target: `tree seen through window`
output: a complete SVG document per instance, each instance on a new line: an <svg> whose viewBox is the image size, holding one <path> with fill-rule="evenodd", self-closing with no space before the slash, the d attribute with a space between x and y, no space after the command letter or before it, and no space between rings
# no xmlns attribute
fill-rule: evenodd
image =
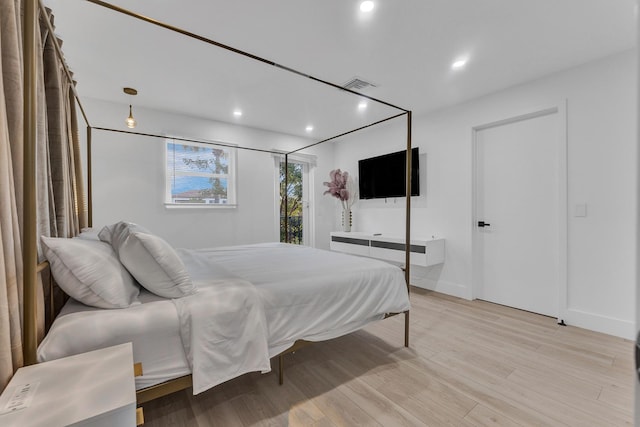
<svg viewBox="0 0 640 427"><path fill-rule="evenodd" d="M290 239L290 243L298 244L302 244L303 239L303 165L296 163L288 163L288 185L286 189L287 199L287 205L285 205L285 163L281 161L280 166L279 180L280 184L280 241L285 242L288 234ZM284 222L284 218L288 211L288 229L285 229Z"/></svg>

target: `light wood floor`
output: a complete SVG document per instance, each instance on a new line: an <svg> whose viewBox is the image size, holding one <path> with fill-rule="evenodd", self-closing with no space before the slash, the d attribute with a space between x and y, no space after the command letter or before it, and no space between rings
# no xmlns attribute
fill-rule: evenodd
<svg viewBox="0 0 640 427"><path fill-rule="evenodd" d="M314 344L285 358L285 385L277 384L277 364L270 374L248 374L196 396L186 390L144 405L146 427L161 426L398 426L617 426L632 425L633 375L633 343L629 341L569 326L558 326L554 319L481 301L468 301L417 289L412 294L411 329L411 348L403 348L403 318L398 316L379 322L351 335L327 342Z"/></svg>

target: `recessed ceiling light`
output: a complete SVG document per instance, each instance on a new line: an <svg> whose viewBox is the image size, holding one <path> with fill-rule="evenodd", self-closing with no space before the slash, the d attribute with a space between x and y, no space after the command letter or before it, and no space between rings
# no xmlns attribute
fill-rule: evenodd
<svg viewBox="0 0 640 427"><path fill-rule="evenodd" d="M360 10L363 12L369 12L373 10L374 8L374 3L375 2L371 1L366 0L368 1L363 1L360 5Z"/></svg>
<svg viewBox="0 0 640 427"><path fill-rule="evenodd" d="M360 103L358 105L358 109L360 110L364 110L366 109L368 104L367 103L366 101L360 101Z"/></svg>
<svg viewBox="0 0 640 427"><path fill-rule="evenodd" d="M455 70L458 70L464 68L464 67L468 61L468 59L466 58L460 58L458 59L452 63L451 68Z"/></svg>
<svg viewBox="0 0 640 427"><path fill-rule="evenodd" d="M233 113L234 116L237 117L241 117L243 113L239 110L235 110Z"/></svg>
<svg viewBox="0 0 640 427"><path fill-rule="evenodd" d="M313 126L309 125L304 129L308 132L314 131L312 130L314 129Z"/></svg>

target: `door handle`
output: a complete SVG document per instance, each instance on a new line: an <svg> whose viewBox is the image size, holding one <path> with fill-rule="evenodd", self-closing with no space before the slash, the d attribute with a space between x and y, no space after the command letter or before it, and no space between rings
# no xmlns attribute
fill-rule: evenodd
<svg viewBox="0 0 640 427"><path fill-rule="evenodd" d="M477 226L482 228L490 226L490 224L488 223L483 222L485 221L479 221Z"/></svg>

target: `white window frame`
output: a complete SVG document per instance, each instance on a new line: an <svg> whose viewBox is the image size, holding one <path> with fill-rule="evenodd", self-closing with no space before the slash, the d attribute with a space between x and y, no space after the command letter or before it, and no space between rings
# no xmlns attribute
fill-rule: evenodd
<svg viewBox="0 0 640 427"><path fill-rule="evenodd" d="M184 141L168 137L164 140L164 156L165 190L164 205L168 208L211 208L215 209L226 208L233 208L237 207L236 177L237 173L237 149L235 145L218 141L206 142L200 142ZM227 174L216 174L204 172L188 172L170 173L168 165L169 144L176 144L200 147L201 148L210 148L214 147L222 149L228 152L228 166L229 170ZM173 177L177 175L188 176L197 176L215 178L227 178L227 203L176 203L172 201L171 188Z"/></svg>

